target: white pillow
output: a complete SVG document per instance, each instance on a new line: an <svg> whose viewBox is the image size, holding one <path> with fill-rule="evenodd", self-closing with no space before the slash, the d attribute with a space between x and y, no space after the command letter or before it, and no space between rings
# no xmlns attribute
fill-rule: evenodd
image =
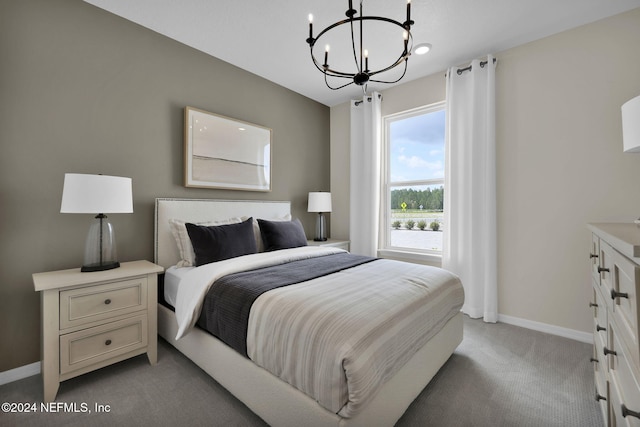
<svg viewBox="0 0 640 427"><path fill-rule="evenodd" d="M181 260L176 265L176 267L190 267L195 266L195 253L185 225L185 221L174 219L169 219L169 223L171 231L175 239L180 255ZM244 222L240 217L234 217L223 220L199 222L193 224L204 226L210 226L231 224Z"/></svg>

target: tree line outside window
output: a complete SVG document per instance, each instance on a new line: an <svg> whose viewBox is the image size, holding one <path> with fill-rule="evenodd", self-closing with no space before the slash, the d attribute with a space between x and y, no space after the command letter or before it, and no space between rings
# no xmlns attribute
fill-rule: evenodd
<svg viewBox="0 0 640 427"><path fill-rule="evenodd" d="M417 190L412 188L392 189L391 194L391 210L419 210L443 212L444 188L445 187L441 186L433 189L427 188L424 190Z"/></svg>

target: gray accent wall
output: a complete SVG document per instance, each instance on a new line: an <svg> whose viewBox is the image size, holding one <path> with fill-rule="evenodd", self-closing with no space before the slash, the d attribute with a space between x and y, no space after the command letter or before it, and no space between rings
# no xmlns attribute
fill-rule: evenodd
<svg viewBox="0 0 640 427"><path fill-rule="evenodd" d="M119 260L153 259L153 209L155 197L179 197L272 200L291 200L293 215L303 221L308 238L313 236L315 216L306 212L308 191L330 190L329 163L329 108L275 84L79 0L0 0L0 373L40 360L40 317L39 296L33 289L31 273L78 267L82 264L84 241L92 215L59 214L64 173L69 172L125 176L133 178L134 213L110 215L116 231ZM191 106L273 129L272 191L268 193L188 188L183 187L183 107Z"/></svg>

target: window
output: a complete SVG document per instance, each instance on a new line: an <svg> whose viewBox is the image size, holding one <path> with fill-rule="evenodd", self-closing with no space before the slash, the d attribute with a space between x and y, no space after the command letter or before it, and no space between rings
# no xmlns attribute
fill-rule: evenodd
<svg viewBox="0 0 640 427"><path fill-rule="evenodd" d="M438 254L442 252L442 229L447 225L443 223L444 172L445 164L445 106L444 102L384 117L384 181L382 199L385 206L385 213L381 218L383 227L382 240L383 249L400 250Z"/></svg>

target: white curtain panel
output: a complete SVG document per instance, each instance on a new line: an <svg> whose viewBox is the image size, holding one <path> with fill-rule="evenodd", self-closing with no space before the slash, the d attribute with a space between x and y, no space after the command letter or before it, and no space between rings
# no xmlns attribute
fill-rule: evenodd
<svg viewBox="0 0 640 427"><path fill-rule="evenodd" d="M372 95L366 96L360 101L351 101L351 129L350 152L350 249L352 253L370 256L377 256L379 231L380 205L381 171L381 95L375 91Z"/></svg>
<svg viewBox="0 0 640 427"><path fill-rule="evenodd" d="M447 145L445 175L445 212L443 258L442 267L460 276L465 292L465 301L462 311L473 318L482 318L487 322L497 322L497 266L496 189L495 118L495 64L493 56L489 55L483 67L480 63L486 60L474 60L471 64L471 69L458 73L458 67L448 69L446 90L447 104L446 114L447 126Z"/></svg>

